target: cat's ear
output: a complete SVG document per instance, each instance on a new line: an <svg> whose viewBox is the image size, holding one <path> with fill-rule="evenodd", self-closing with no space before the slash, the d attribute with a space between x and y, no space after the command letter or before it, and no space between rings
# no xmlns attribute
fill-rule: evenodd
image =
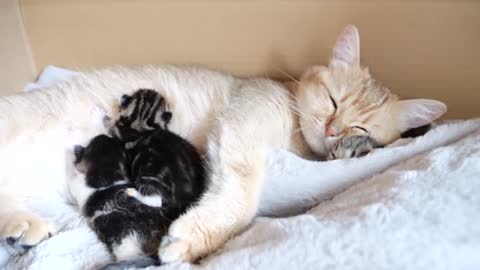
<svg viewBox="0 0 480 270"><path fill-rule="evenodd" d="M127 107L131 100L131 97L127 95L122 95L120 99L120 107L121 109L125 109Z"/></svg>
<svg viewBox="0 0 480 270"><path fill-rule="evenodd" d="M357 28L353 25L347 25L337 40L333 49L333 57L331 63L335 65L340 64L350 66L360 65L360 41L359 32Z"/></svg>
<svg viewBox="0 0 480 270"><path fill-rule="evenodd" d="M82 159L85 148L83 146L79 145L75 145L74 148L75 161L76 163L80 161Z"/></svg>
<svg viewBox="0 0 480 270"><path fill-rule="evenodd" d="M401 121L401 130L402 132L408 129L418 127L429 124L444 114L447 110L447 106L443 103L439 101L426 99L413 99L407 100L398 101L393 105L394 111L393 113L398 117L397 119Z"/></svg>

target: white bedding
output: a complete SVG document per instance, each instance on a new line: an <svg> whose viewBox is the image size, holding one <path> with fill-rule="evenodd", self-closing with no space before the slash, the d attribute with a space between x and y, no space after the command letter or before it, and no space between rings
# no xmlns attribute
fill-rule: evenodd
<svg viewBox="0 0 480 270"><path fill-rule="evenodd" d="M306 161L284 151L276 151L271 157L268 176L262 193L261 214L283 216L279 218L258 217L247 230L227 243L222 250L201 261L200 266L181 263L163 266L162 269L410 269L479 269L480 263L480 119L442 124L422 137L415 139L403 139L384 149L378 149L365 158L324 162ZM87 269L107 263L109 257L104 247L95 237L72 206L65 204L61 193L54 191L44 196L49 200L32 202L40 212L54 217L63 229L53 237L37 246L22 257L13 258L4 266L10 269Z"/></svg>

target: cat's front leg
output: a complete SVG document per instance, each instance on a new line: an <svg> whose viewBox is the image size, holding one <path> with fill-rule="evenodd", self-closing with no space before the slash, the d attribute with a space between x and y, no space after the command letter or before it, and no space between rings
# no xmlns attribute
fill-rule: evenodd
<svg viewBox="0 0 480 270"><path fill-rule="evenodd" d="M24 253L37 244L51 236L54 232L54 225L48 220L32 213L25 211L15 211L8 213L0 213L0 238L5 240L10 252L15 255L19 255Z"/></svg>
<svg viewBox="0 0 480 270"><path fill-rule="evenodd" d="M209 161L211 168L209 186L199 202L176 220L171 226L168 235L159 250L159 258L165 263L180 261L193 262L199 258L217 250L231 237L243 230L251 221L256 214L261 186L264 176L266 153L264 145L258 145L258 141L253 140L248 136L237 136L242 133L236 130L228 131L228 127L219 129L214 138L210 138L208 147Z"/></svg>

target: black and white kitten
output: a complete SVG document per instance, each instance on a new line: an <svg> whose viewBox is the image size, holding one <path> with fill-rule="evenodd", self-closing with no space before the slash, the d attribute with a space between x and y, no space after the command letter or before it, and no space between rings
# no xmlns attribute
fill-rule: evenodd
<svg viewBox="0 0 480 270"><path fill-rule="evenodd" d="M80 174L70 184L70 189L89 224L116 260L129 260L144 256L155 256L159 245L169 226L174 215L166 209L158 207L153 207L146 205L134 197L129 195L127 191L134 188L134 184L129 181L126 170L128 166L127 156L124 145L120 140L102 135L93 138L86 147L78 146L74 147L75 157L74 166Z"/></svg>
<svg viewBox="0 0 480 270"><path fill-rule="evenodd" d="M95 137L87 147L75 146L75 168L84 175L74 180L75 184L71 185L72 194L77 195L77 201L101 241L105 243L115 259L126 263L108 265L108 269L116 269L126 267L142 267L157 263L156 253L162 238L166 233L170 224L192 204L199 199L204 189L204 169L202 159L197 151L190 143L167 129L172 114L166 111L164 99L154 90L139 90L131 96L123 96L121 101L120 118L109 126L115 138L102 135Z"/></svg>

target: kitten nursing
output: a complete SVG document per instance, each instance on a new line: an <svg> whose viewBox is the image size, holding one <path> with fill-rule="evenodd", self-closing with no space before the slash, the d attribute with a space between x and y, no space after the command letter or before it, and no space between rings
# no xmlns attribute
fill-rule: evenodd
<svg viewBox="0 0 480 270"><path fill-rule="evenodd" d="M147 256L151 257L143 266L158 262L157 252L163 236L167 233L170 223L174 220L199 198L204 188L204 171L201 158L192 145L167 129L172 114L165 110L165 102L156 91L142 89L129 96L122 96L120 118L108 127L114 136L99 135L93 138L86 147L75 146L75 166L78 172L83 174L81 178L73 181L84 181L83 191L78 189L80 183L71 183L71 190L87 219L99 238L107 247L116 260L129 260ZM85 194L85 189L88 194L82 199L79 194Z"/></svg>
<svg viewBox="0 0 480 270"><path fill-rule="evenodd" d="M74 143L90 138L103 130L94 116L98 107L111 113L114 104L124 90L138 89L139 84L158 86L161 95L167 97L169 105L175 108L175 121L168 127L186 138L199 149L205 151L208 161L208 186L204 196L171 224L168 233L170 241L160 246L157 253L163 263L176 262L191 262L216 251L232 237L245 229L259 212L269 153L274 149L282 148L304 158L324 158L335 145L341 146L351 136L368 136L380 145L386 145L398 139L404 131L431 123L446 111L446 105L441 102L427 99L402 100L371 76L369 69L360 64L360 37L356 27L352 25L346 27L335 43L331 60L327 64L309 67L301 75L295 88L287 88L284 84L264 78L240 78L224 73L196 67L150 66L139 68L115 68L86 73L74 80L38 91L5 97L0 100L0 140L14 149L0 151L4 161L2 169L2 205L9 205L8 211L0 211L0 237L13 247L35 246L56 231L45 216L36 214L25 204L8 195L18 191L22 197L43 196L35 187L35 182L55 186L63 180L71 180L69 175L62 176L64 153ZM137 114L139 121L126 117L135 113L127 98L120 115L125 121L120 120L113 133L123 130L120 123L135 134L139 131L152 131L155 123L166 123L161 114ZM36 166L42 166L46 172L42 174L25 169L25 161L22 155L10 155L16 151L24 151L29 155L35 154L25 149L23 141L34 147L49 145L51 161L46 162L44 153L33 156ZM74 192L81 206L97 190L85 185L85 178L81 176L73 180L81 192ZM291 190L300 197L311 198L313 192L324 192L328 190L312 190L310 186L284 183L283 188ZM263 208L262 214L275 214L279 206L285 203L283 197L268 197L268 209ZM143 196L138 189L133 189L144 202L153 205L168 205L168 199L154 200L155 196ZM141 143L126 137L121 140L130 149ZM74 139L58 135L55 130L66 132L75 131ZM125 171L131 183L136 182L131 177L131 169L126 165ZM127 165L131 157L127 150ZM365 151L354 151L360 155Z"/></svg>

